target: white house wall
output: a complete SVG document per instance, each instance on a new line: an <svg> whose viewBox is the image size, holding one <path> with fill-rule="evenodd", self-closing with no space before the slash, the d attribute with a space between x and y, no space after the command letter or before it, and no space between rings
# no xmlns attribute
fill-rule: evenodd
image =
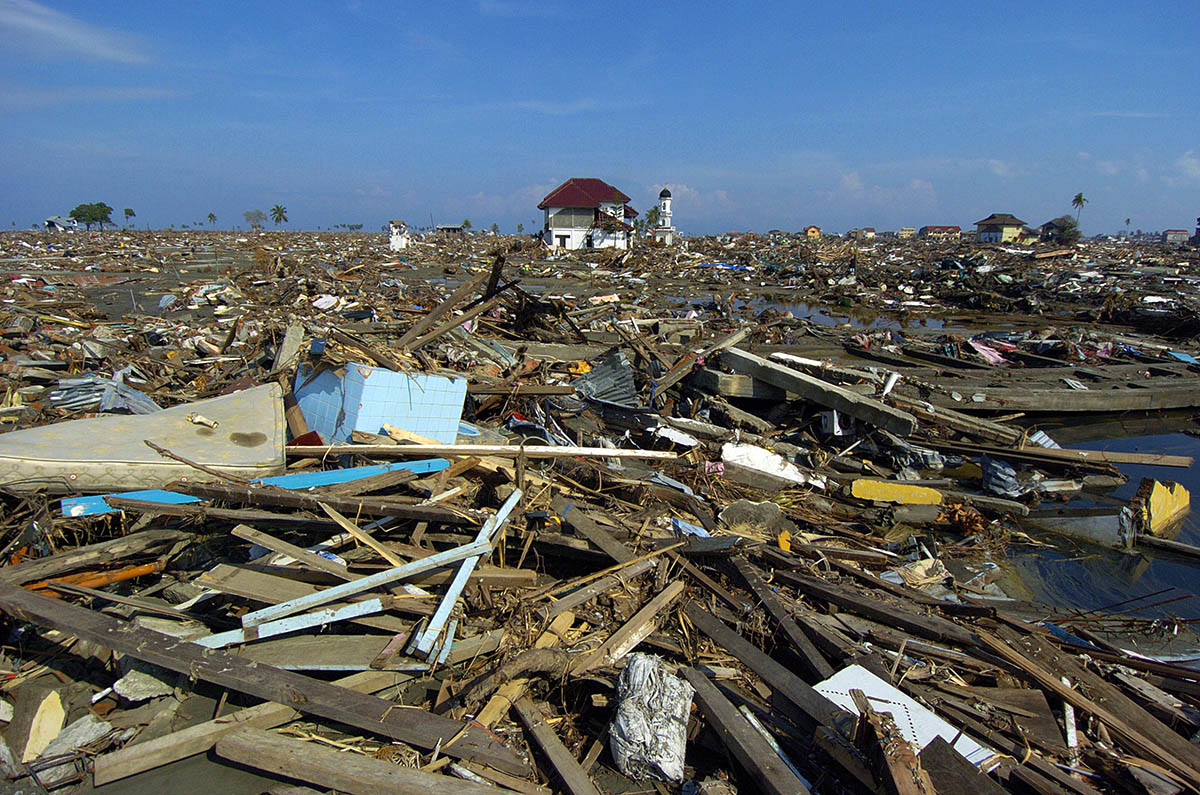
<svg viewBox="0 0 1200 795"><path fill-rule="evenodd" d="M544 231L543 238L549 247L569 250L587 249L588 228L577 227L575 228L555 228ZM627 234L623 231L617 231L611 232L600 229L590 229L594 248L611 248L626 249L628 245Z"/></svg>

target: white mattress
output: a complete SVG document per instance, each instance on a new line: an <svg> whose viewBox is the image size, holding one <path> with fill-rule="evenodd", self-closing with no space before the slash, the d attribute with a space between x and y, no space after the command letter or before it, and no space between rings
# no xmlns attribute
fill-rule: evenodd
<svg viewBox="0 0 1200 795"><path fill-rule="evenodd" d="M51 494L96 493L120 490L159 488L178 478L212 479L199 470L159 454L144 443L146 439L178 455L221 472L252 478L271 476L284 472L285 430L281 390L278 384L268 384L228 395L179 406L148 415L107 415L0 434L0 487L19 494L41 489ZM213 428L187 420L194 413L217 423Z"/></svg>

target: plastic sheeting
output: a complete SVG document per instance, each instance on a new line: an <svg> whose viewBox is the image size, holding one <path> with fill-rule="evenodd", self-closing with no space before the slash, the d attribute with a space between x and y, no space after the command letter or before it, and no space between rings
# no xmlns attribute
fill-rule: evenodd
<svg viewBox="0 0 1200 795"><path fill-rule="evenodd" d="M681 781L684 777L687 725L694 689L686 681L669 673L659 657L646 654L631 654L620 676L617 687L619 700L616 715L610 728L610 744L612 755L619 770L634 779L658 778L671 781Z"/></svg>

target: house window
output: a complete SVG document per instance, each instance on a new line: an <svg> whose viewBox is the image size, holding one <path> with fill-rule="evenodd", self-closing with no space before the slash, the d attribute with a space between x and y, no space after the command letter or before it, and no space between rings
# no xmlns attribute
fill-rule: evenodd
<svg viewBox="0 0 1200 795"><path fill-rule="evenodd" d="M569 239L568 235L557 235L556 238L558 247L566 248Z"/></svg>

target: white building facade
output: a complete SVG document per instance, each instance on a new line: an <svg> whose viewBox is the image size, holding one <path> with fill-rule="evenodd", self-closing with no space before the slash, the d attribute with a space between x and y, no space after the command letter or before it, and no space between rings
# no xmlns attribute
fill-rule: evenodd
<svg viewBox="0 0 1200 795"><path fill-rule="evenodd" d="M597 248L627 249L630 245L633 229L629 222L638 214L628 205L629 197L617 189L601 180L593 178L571 178L545 197L538 206L544 213L543 241L552 248L570 250Z"/></svg>

